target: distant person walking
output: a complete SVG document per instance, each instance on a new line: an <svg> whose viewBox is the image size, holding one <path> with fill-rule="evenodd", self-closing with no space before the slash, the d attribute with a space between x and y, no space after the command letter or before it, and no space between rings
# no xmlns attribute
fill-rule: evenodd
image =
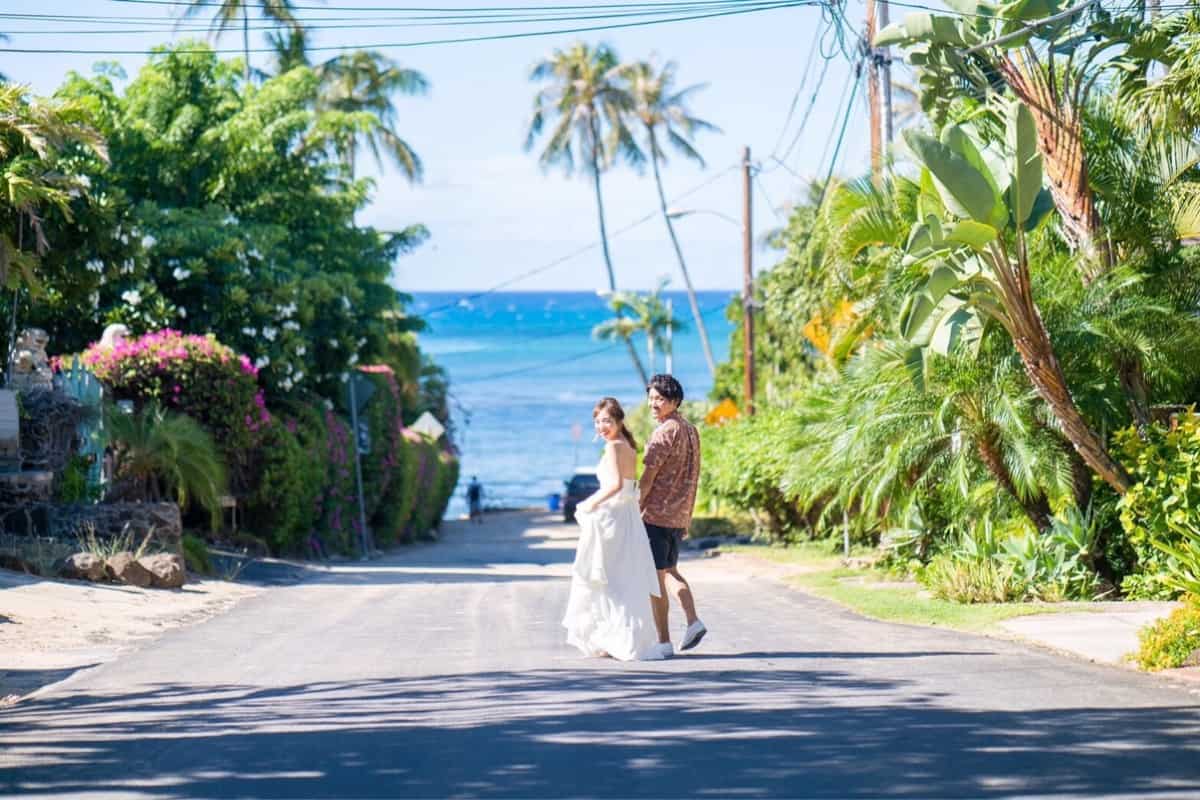
<svg viewBox="0 0 1200 800"><path fill-rule="evenodd" d="M680 541L688 535L698 486L700 466L700 441L697 429L677 412L685 394L680 384L672 375L658 374L652 377L647 388L648 405L658 425L647 443L643 459L643 472L639 483L641 511L654 559L660 586L660 594L651 598L660 646L664 658L673 655L668 623L669 605L668 590L683 609L687 623L680 650L689 650L698 644L708 631L697 615L691 587L677 569Z"/></svg>
<svg viewBox="0 0 1200 800"><path fill-rule="evenodd" d="M469 520L477 524L482 524L483 520L483 514L482 503L484 490L476 475L472 477L467 489L466 494L469 510Z"/></svg>

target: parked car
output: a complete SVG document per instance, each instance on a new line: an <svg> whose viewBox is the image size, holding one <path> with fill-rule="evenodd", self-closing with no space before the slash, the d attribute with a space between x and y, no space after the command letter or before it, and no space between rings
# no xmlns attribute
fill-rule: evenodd
<svg viewBox="0 0 1200 800"><path fill-rule="evenodd" d="M593 469L577 469L570 479L564 482L566 489L562 502L564 522L572 522L575 518L575 511L578 504L597 491L600 487L598 477Z"/></svg>

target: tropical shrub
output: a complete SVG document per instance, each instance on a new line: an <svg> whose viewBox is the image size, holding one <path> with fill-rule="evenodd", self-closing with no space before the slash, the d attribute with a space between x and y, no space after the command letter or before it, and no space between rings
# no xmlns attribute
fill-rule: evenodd
<svg viewBox="0 0 1200 800"><path fill-rule="evenodd" d="M1019 600L1061 601L1094 599L1102 590L1102 582L1092 567L1097 526L1096 517L1079 513L1072 507L1053 517L1049 530L1040 533L1024 520L1015 520L999 531L987 517L983 518L951 548L936 555L917 575L936 597L961 602L1005 602Z"/></svg>
<svg viewBox="0 0 1200 800"><path fill-rule="evenodd" d="M214 527L220 522L220 496L226 491L226 472L211 436L196 421L185 415L168 411L154 402L130 413L110 408L106 416L106 433L115 450L114 479L108 496L113 499L156 502L173 497L183 508L193 501L210 513Z"/></svg>
<svg viewBox="0 0 1200 800"><path fill-rule="evenodd" d="M318 537L324 549L346 554L358 552L361 547L361 531L353 459L354 440L349 425L330 409L325 409L322 419L326 442L327 476L321 499L321 523Z"/></svg>
<svg viewBox="0 0 1200 800"><path fill-rule="evenodd" d="M1166 618L1153 623L1139 633L1140 646L1135 656L1137 662L1143 669L1158 670L1179 667L1189 663L1195 663L1200 657L1200 597L1189 596L1182 608L1177 609Z"/></svg>
<svg viewBox="0 0 1200 800"><path fill-rule="evenodd" d="M460 474L460 464L454 453L448 450L441 450L438 455L438 465L439 481L437 490L433 498L433 513L431 525L434 529L439 529Z"/></svg>
<svg viewBox="0 0 1200 800"><path fill-rule="evenodd" d="M1140 599L1170 598L1187 589L1189 572L1192 580L1200 579L1196 554L1200 549L1200 416L1189 412L1178 416L1171 428L1153 424L1144 430L1144 439L1133 426L1118 432L1115 439L1136 482L1120 501L1120 520L1139 560L1137 574L1127 577L1121 586L1129 596ZM1190 570L1187 565L1189 554L1192 559Z"/></svg>
<svg viewBox="0 0 1200 800"><path fill-rule="evenodd" d="M311 456L313 452L302 443L299 427L295 418L283 418L276 416L260 430L256 449L249 461L254 483L242 502L244 527L261 535L274 553L303 553L311 533L319 520L318 502L325 483L326 471L324 462Z"/></svg>
<svg viewBox="0 0 1200 800"><path fill-rule="evenodd" d="M271 419L257 379L258 370L245 355L239 355L212 336L187 335L175 330L166 329L147 333L113 347L93 345L84 352L81 360L108 387L116 400L132 400L137 408L156 403L165 409L182 413L196 420L213 436L229 469L235 494L249 489L248 459L255 446L258 433Z"/></svg>
<svg viewBox="0 0 1200 800"><path fill-rule="evenodd" d="M181 544L186 565L188 570L202 575L211 575L214 571L207 544L203 538L192 534L185 533L182 537Z"/></svg>

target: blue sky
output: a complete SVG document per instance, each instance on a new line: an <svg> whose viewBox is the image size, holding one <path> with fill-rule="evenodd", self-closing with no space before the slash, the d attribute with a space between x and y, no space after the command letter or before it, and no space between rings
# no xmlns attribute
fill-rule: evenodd
<svg viewBox="0 0 1200 800"><path fill-rule="evenodd" d="M776 150L793 97L801 82L821 10L801 7L616 31L385 50L393 58L426 74L433 86L428 97L399 99L400 131L421 156L427 169L424 183L413 187L388 168L379 174L367 158L361 162L378 180L374 202L359 220L388 229L423 221L434 235L423 248L397 262L395 285L409 291L484 289L555 260L597 240L597 224L590 181L541 172L532 153L523 152L524 133L536 86L527 79L529 68L541 56L580 38L611 43L623 59L657 57L678 61L680 82L710 84L694 97L693 112L723 129L700 139L697 146L709 162L706 171L676 159L665 172L668 197L675 197L712 177L712 183L672 205L678 208L713 210L734 218L741 214L741 177L735 170L713 177L738 161L744 144L764 166L754 198L757 234L781 223L771 206L782 206L798 193L799 180L828 170L827 142L841 121L835 108L853 71L840 54L831 64L813 113L785 168L766 159L787 147L816 82L817 58L781 148ZM697 288L724 289L740 287L741 253L739 228L715 215L698 214L678 220L677 227ZM611 239L618 284L624 288L650 289L662 274L672 277L672 288L683 288L662 221L655 218ZM11 38L6 46L139 50L188 33L85 35L20 35L19 30L83 29L89 25L0 20ZM89 73L94 62L108 56L5 53L3 72L43 94L52 92L70 69ZM174 19L172 6L95 0L10 0L2 5L6 13L79 14L145 17L151 23ZM652 179L623 169L605 175L604 188L610 230L620 229L657 208ZM595 249L506 288L593 290L606 284L601 256ZM350 46L464 35L462 27L317 31L312 44ZM852 112L839 172L848 175L864 171L867 147L862 93ZM327 12L309 12L308 17L336 14L339 6L396 8L397 0L327 0ZM439 7L500 6L501 2L441 0ZM145 60L143 56L116 56L131 77ZM218 40L221 48L241 48L240 30ZM767 268L776 256L760 249L755 255L757 268ZM855 23L863 17L860 3L852 0L847 12ZM263 46L262 33L252 33L251 47ZM509 26L524 29L559 27L553 24ZM465 35L496 32L471 27Z"/></svg>

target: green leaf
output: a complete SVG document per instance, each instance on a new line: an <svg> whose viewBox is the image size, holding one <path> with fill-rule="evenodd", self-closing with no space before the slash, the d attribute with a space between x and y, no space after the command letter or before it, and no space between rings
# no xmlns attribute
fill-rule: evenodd
<svg viewBox="0 0 1200 800"><path fill-rule="evenodd" d="M950 265L942 264L934 269L921 287L911 295L901 315L900 322L900 334L908 340L921 342L927 339L930 320L935 317L939 307L949 292L959 285L961 277Z"/></svg>
<svg viewBox="0 0 1200 800"><path fill-rule="evenodd" d="M1037 130L1031 113L1024 103L1015 100L1008 108L1006 134L1008 147L1012 153L1012 165L1009 189L1009 206L1015 225L1023 227L1030 217L1042 188L1042 159L1037 146Z"/></svg>
<svg viewBox="0 0 1200 800"><path fill-rule="evenodd" d="M906 133L906 140L917 159L929 169L940 196L952 213L984 223L993 222L998 200L991 182L961 154L942 142L925 134L911 130Z"/></svg>
<svg viewBox="0 0 1200 800"><path fill-rule="evenodd" d="M945 356L958 347L966 347L974 351L982 339L983 323L979 313L964 302L939 320L930 339L930 349Z"/></svg>
<svg viewBox="0 0 1200 800"><path fill-rule="evenodd" d="M962 220L955 224L946 237L948 241L964 244L976 250L982 250L998 237L998 231L993 226L971 220Z"/></svg>
<svg viewBox="0 0 1200 800"><path fill-rule="evenodd" d="M1024 231L1030 232L1036 229L1055 209L1053 198L1049 190L1043 187L1039 192L1029 216L1024 224Z"/></svg>
<svg viewBox="0 0 1200 800"><path fill-rule="evenodd" d="M877 32L875 39L875 46L880 47L907 44L915 42L927 42L962 46L964 42L957 21L952 17L931 14L927 12L913 12L906 15L902 22L892 24Z"/></svg>

